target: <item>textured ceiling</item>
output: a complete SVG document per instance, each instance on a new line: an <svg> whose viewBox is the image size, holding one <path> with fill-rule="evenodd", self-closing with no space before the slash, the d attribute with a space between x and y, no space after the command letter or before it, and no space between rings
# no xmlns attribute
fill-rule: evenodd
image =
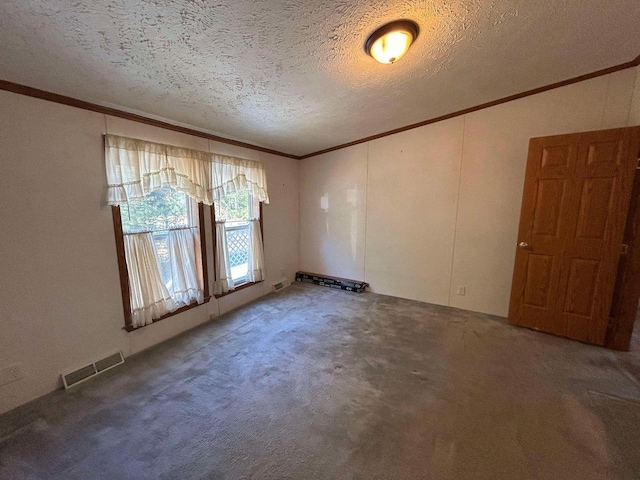
<svg viewBox="0 0 640 480"><path fill-rule="evenodd" d="M640 0L459 0L439 1L331 0L213 0L1 0L0 5L0 78L88 101L149 114L296 155L305 154L628 61L640 54ZM413 18L421 27L420 37L406 56L395 65L380 65L363 52L362 46L369 33L378 26L396 18Z"/></svg>

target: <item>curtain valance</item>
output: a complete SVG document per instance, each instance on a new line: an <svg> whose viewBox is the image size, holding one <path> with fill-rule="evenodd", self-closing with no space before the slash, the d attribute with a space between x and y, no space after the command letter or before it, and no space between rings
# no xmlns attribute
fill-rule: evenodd
<svg viewBox="0 0 640 480"><path fill-rule="evenodd" d="M149 193L167 186L173 187L198 201L208 205L230 193L238 191L249 191L259 202L269 203L267 188L266 174L263 163L245 159L151 142L109 134L105 136L105 157L108 186L107 204L112 205L121 205L133 200L142 198Z"/></svg>

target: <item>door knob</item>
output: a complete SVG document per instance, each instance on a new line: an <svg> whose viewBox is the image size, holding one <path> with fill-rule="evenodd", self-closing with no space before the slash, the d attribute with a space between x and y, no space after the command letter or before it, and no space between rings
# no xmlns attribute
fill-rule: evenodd
<svg viewBox="0 0 640 480"><path fill-rule="evenodd" d="M529 244L525 242L519 242L517 245L518 247L523 248L528 248L529 246Z"/></svg>

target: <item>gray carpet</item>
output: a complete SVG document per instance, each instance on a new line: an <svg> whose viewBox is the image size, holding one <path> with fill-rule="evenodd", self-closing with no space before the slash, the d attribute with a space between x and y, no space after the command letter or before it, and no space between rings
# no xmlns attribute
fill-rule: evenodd
<svg viewBox="0 0 640 480"><path fill-rule="evenodd" d="M119 479L261 478L266 479L485 479L635 479L640 478L640 355L615 352L509 326L504 319L374 294L355 294L307 285L296 285L260 300L130 359L126 364L72 390L55 393L0 417L0 478Z"/></svg>

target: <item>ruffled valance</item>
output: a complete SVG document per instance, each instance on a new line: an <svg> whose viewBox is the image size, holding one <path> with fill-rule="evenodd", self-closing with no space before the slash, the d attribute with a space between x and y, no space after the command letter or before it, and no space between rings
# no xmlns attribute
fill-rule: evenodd
<svg viewBox="0 0 640 480"><path fill-rule="evenodd" d="M209 205L230 193L241 191L248 191L260 202L269 203L267 188L266 174L263 163L245 159L145 141L116 135L105 135L105 157L108 186L107 204L112 205L122 205L132 200L139 199L156 190L169 186L183 192L197 201Z"/></svg>

